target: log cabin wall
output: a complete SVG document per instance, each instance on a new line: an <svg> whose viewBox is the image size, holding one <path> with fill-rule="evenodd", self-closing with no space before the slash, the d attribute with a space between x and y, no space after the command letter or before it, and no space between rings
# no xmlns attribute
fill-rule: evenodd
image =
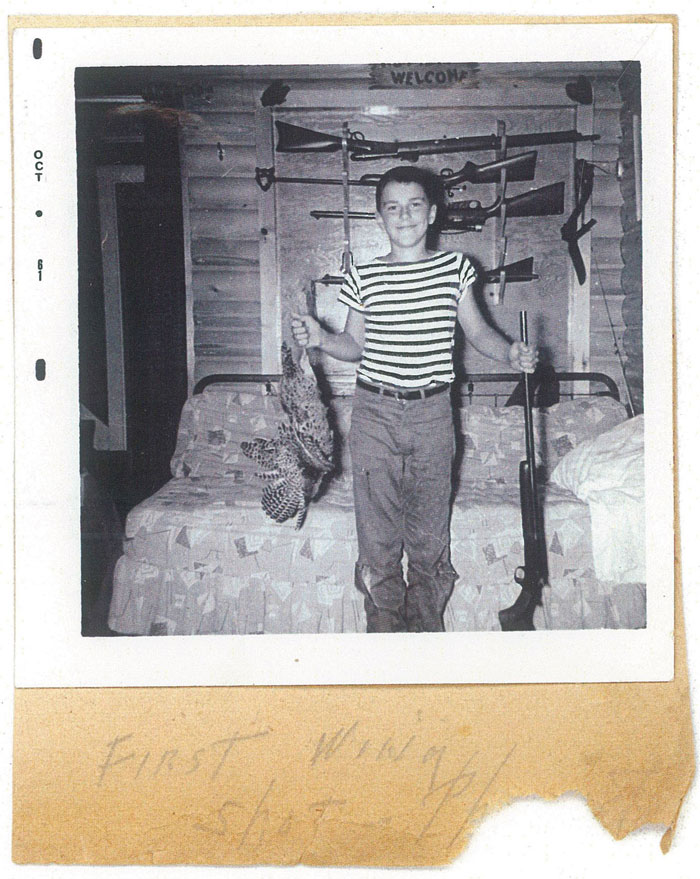
<svg viewBox="0 0 700 879"><path fill-rule="evenodd" d="M563 179L566 183L564 215L507 220L508 262L533 255L539 281L507 285L503 304L494 304L492 286L481 290L482 305L492 321L512 336L517 336L517 312L526 307L531 315L531 326L556 368L602 369L621 382L622 375L612 333L622 334L621 190L615 173L621 141L619 78L623 64L442 65L467 72L450 87L388 88L386 72L367 66L226 68L203 81L198 96L186 99L187 115L181 128L184 210L188 241L189 364L192 381L212 372L276 372L280 340L289 337L289 311L305 308L312 283L327 273L338 274L343 248L343 220L313 220L308 213L313 208L342 208L342 187L276 183L264 194L255 183L255 168L274 165L277 175L341 178L341 154L287 154L274 152L274 118L339 135L343 121L372 139L391 140L495 133L498 119L506 122L506 133L576 128L601 134L596 144L539 146L535 181L509 184L508 196ZM591 234L581 240L581 249L590 259L585 286L578 285L559 229L573 207L573 159L579 154L597 164L590 213L598 221ZM466 251L485 270L498 264L497 220L490 220L480 232L441 236L440 248ZM372 220L352 222L351 243L356 263L386 251L386 241ZM493 160L493 152L423 157L419 163L435 170ZM341 325L344 317L336 303L337 287L315 284L317 309L332 324ZM581 106L566 96L565 85L580 75L589 76L595 93L592 107ZM495 365L470 348L459 355L467 372L494 371ZM453 197L492 203L497 186L481 184L457 193ZM339 391L351 387L351 369L328 360L324 364ZM260 98L274 80L289 87L283 103L263 108ZM355 186L350 190L352 210L372 210L373 190ZM383 171L398 161L351 162L351 177Z"/></svg>
<svg viewBox="0 0 700 879"><path fill-rule="evenodd" d="M624 168L623 149L623 131L621 123L622 102L619 86L620 76L625 65L620 64L610 89L602 94L594 87L594 130L602 136L593 146L593 160L596 164L590 214L597 220L591 234L590 359L588 369L608 373L618 384L623 402L630 403L622 367L622 343L625 326L623 315L624 295L622 279L624 266L621 245L623 234L624 198L623 193L624 177L619 177L618 168Z"/></svg>
<svg viewBox="0 0 700 879"><path fill-rule="evenodd" d="M620 212L623 230L621 253L624 264L621 275L623 332L622 341L625 357L624 370L635 413L644 411L644 398L642 318L643 295L642 275L641 152L641 104L639 63L627 65L625 73L620 80L620 90L623 102L620 113L621 135L622 135L620 153L622 171L621 186L623 205Z"/></svg>
<svg viewBox="0 0 700 879"><path fill-rule="evenodd" d="M189 248L186 258L186 272L188 280L188 368L191 384L206 374L225 372L257 373L262 371L259 230L257 186L255 182L256 150L256 83L217 81L203 86L198 94L187 97L180 135L183 183L183 211Z"/></svg>

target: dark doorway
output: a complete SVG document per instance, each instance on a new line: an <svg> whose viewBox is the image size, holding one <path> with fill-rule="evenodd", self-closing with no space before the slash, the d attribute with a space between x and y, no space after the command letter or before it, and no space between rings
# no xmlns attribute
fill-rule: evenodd
<svg viewBox="0 0 700 879"><path fill-rule="evenodd" d="M183 238L179 168L172 155L166 157L173 173L164 174L164 148L172 149L166 138L159 137L156 161L152 162L147 151L145 182L117 184L120 268L122 295L128 447L131 459L131 480L129 505L139 502L163 485L170 477L169 464L174 448L180 412L187 395L187 375Z"/></svg>
<svg viewBox="0 0 700 879"><path fill-rule="evenodd" d="M180 413L188 392L184 250L180 165L176 114L144 113L123 121L116 117L110 101L90 103L90 98L77 106L79 254L79 322L81 429L81 468L83 492L82 527L83 634L109 634L106 624L113 567L121 540L121 527L127 512L170 479L169 462L174 450ZM120 333L111 333L111 345L118 338L120 383L123 388L122 419L126 427L120 442L105 441L104 423L110 424L108 382L114 383L114 357L110 360L109 318L105 329L105 296L110 275L113 283L115 262L118 266ZM96 179L107 168L116 169L112 209L116 216L118 248L105 248ZM136 177L125 173L130 167L143 169ZM96 437L94 427L102 432L102 442ZM112 83L118 94L125 93Z"/></svg>

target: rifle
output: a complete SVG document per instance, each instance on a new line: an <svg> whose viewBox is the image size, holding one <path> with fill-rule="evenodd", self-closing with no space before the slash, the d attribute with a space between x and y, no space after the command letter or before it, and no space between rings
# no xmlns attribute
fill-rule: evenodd
<svg viewBox="0 0 700 879"><path fill-rule="evenodd" d="M519 261L505 265L502 268L506 275L506 282L510 283L525 282L536 280L540 277L533 273L533 256ZM501 268L499 267L485 271L479 276L483 284L488 284L499 283ZM316 279L315 283L320 283L330 285L341 285L344 281L343 276L326 274L322 278Z"/></svg>
<svg viewBox="0 0 700 879"><path fill-rule="evenodd" d="M438 179L447 190L464 182L477 183L500 183L500 172L505 169L508 181L529 181L534 179L537 151L531 151L501 160L480 164L467 161L463 167L456 172L449 168L442 169ZM274 183L289 183L335 185L342 185L342 179L332 178L278 176L273 166L268 168L256 167L255 179L262 191L268 191ZM364 174L357 180L348 180L349 186L376 186L381 176L380 174Z"/></svg>
<svg viewBox="0 0 700 879"><path fill-rule="evenodd" d="M445 137L426 140L386 142L367 140L361 131L350 132L348 145L350 158L356 161L373 160L383 158L396 158L415 162L422 155L477 151L486 151L551 144L573 143L600 139L598 134L582 135L578 131L571 129L560 131L502 136L495 135L469 136L450 138ZM276 120L275 124L278 134L277 152L293 153L338 152L342 147L342 138Z"/></svg>
<svg viewBox="0 0 700 879"><path fill-rule="evenodd" d="M506 171L508 181L529 181L534 179L537 156L537 151L531 151L510 157L482 164L467 161L460 170L454 171L449 168L445 168L440 171L439 178L440 182L447 190L464 182L475 183L500 183L502 170ZM381 174L368 174L361 177L361 181L370 181L376 184L380 180Z"/></svg>
<svg viewBox="0 0 700 879"><path fill-rule="evenodd" d="M535 608L540 602L542 589L548 582L547 552L536 481L536 470L530 377L528 373L522 373L525 396L524 410L525 418L526 460L521 461L519 471L521 511L524 546L524 564L515 569L514 579L521 587L521 592L513 605L498 612L502 631L517 631L534 630L533 616ZM527 311L520 311L520 327L521 341L528 345Z"/></svg>
<svg viewBox="0 0 700 879"><path fill-rule="evenodd" d="M440 228L442 232L480 231L487 220L491 217L499 215L502 205L505 205L507 216L523 217L549 216L563 213L564 203L564 181L525 192L511 198L499 199L491 205L484 207L478 200L459 201L448 204L443 213ZM335 210L311 210L310 215L317 219L343 217L343 212ZM352 219L375 219L375 214L371 212L351 211L348 216Z"/></svg>
<svg viewBox="0 0 700 879"><path fill-rule="evenodd" d="M578 242L596 223L596 219L591 219L578 228L578 219L583 216L586 205L592 194L594 175L594 165L584 159L577 159L575 163L574 180L575 203L574 208L570 216L561 228L561 238L568 243L568 251L574 267L579 284L582 285L586 279L586 270Z"/></svg>

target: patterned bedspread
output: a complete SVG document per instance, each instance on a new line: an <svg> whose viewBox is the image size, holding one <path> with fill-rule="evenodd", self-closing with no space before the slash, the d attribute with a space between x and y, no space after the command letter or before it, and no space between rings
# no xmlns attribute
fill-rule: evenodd
<svg viewBox="0 0 700 879"><path fill-rule="evenodd" d="M353 570L356 553L352 499L348 479L336 479L310 508L302 531L295 531L293 523L275 524L260 509L260 484L239 483L235 479L206 476L174 479L128 515L124 553L115 570L114 591L109 624L114 631L133 634L221 634L363 632L365 626L362 599L353 586ZM459 577L445 615L446 629L454 631L499 630L497 611L513 602L520 591L512 576L523 556L518 485L490 478L479 482L463 481L452 508L452 558ZM534 618L537 628L639 627L645 625L645 593L643 585L603 583L595 579L591 554L590 520L587 505L551 484L543 495L551 583Z"/></svg>

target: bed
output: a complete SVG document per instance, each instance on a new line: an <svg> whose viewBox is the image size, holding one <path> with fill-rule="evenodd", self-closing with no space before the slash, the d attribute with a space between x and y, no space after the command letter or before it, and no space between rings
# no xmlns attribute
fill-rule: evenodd
<svg viewBox="0 0 700 879"><path fill-rule="evenodd" d="M241 440L274 436L279 418L278 376L213 376L201 381L183 408L169 482L127 515L123 552L115 568L109 626L114 632L133 635L163 635L364 632L365 622L361 595L352 586L356 551L349 457L346 443L352 399L333 397L329 409L336 436L336 467L309 508L303 527L296 531L293 520L279 525L267 518L260 506L261 485L253 463L240 451ZM458 441L451 523L453 564L460 575L444 616L447 631L499 631L498 610L511 604L520 592L512 573L524 560L517 467L524 454L522 407L508 404L518 375L468 376L456 391L455 416ZM590 501L577 496L575 479L552 480L574 451L600 443L606 449L608 432L622 429L630 420L612 380L599 374L558 374L562 389L570 389L556 404L534 410L550 582L534 615L537 629L640 628L646 624L646 589L641 575L611 577L596 570Z"/></svg>

